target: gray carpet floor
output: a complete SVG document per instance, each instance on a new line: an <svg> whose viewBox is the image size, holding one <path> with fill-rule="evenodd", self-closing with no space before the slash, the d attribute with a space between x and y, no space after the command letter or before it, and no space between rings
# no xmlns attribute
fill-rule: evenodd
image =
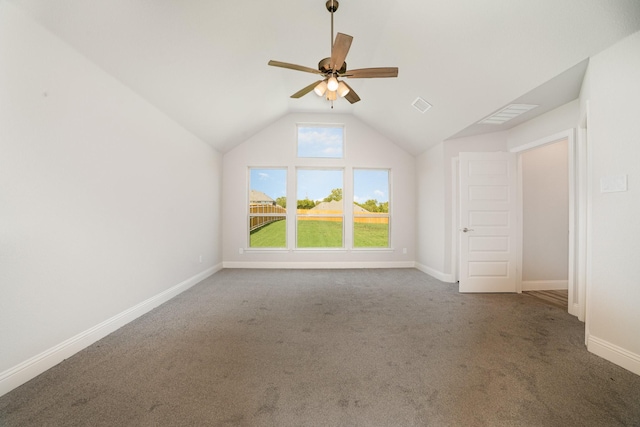
<svg viewBox="0 0 640 427"><path fill-rule="evenodd" d="M442 283L414 269L378 269L374 270L223 270L13 391L0 398L0 426L636 426L640 425L640 377L587 352L584 343L584 324L562 310L523 294L459 294L456 285Z"/></svg>
<svg viewBox="0 0 640 427"><path fill-rule="evenodd" d="M527 295L542 299L551 304L561 308L561 309L566 310L568 309L568 290L545 290L543 291L530 291L522 292Z"/></svg>

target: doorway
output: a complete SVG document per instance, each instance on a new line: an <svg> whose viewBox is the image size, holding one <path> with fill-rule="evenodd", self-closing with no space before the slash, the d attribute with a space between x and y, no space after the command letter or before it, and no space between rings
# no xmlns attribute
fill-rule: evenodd
<svg viewBox="0 0 640 427"><path fill-rule="evenodd" d="M564 310L568 310L569 225L569 174L568 139L563 139L524 151L519 154L520 179L522 237L521 290L527 294L558 305L563 305Z"/></svg>
<svg viewBox="0 0 640 427"><path fill-rule="evenodd" d="M584 173L586 165L584 140L576 144L573 128L529 143L511 150L519 155L519 165L518 165L520 184L522 185L521 166L522 156L525 152L541 147L549 146L562 141L566 141L567 147L568 187L568 223L567 238L568 242L567 275L567 286L568 312L584 321L585 294L586 290L578 273L585 268L586 259L578 254L578 249L584 245L586 240L586 231L585 224L586 206L583 202L587 189L586 177ZM523 269L522 252L520 253L519 275L520 285L522 291ZM522 234L519 242L523 242ZM524 248L521 243L520 250ZM519 218L523 217L523 211Z"/></svg>
<svg viewBox="0 0 640 427"><path fill-rule="evenodd" d="M520 154L535 148L565 140L567 144L568 162L568 251L567 264L568 312L583 321L585 320L585 306L586 288L584 284L584 274L579 273L585 269L586 257L581 255L586 241L585 199L586 195L586 141L581 140L576 143L573 128L517 147L509 151L518 155L518 174L522 171ZM459 183L459 159L453 157L452 162L452 250L451 255L453 280L457 281L460 276L460 264L461 260L460 247ZM522 229L522 222L519 221L519 236L515 249L518 253L518 273L516 291L522 292L523 238ZM520 210L518 218L522 218L522 191L518 193ZM523 180L519 174L519 185Z"/></svg>

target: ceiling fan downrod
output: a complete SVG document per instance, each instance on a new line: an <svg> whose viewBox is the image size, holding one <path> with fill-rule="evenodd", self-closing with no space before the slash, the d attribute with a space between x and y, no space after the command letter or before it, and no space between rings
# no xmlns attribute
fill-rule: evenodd
<svg viewBox="0 0 640 427"><path fill-rule="evenodd" d="M335 11L337 11L339 4L337 0L327 0L326 5L327 10L330 12L331 16L331 49L331 55L333 55L334 35L334 22L333 15Z"/></svg>

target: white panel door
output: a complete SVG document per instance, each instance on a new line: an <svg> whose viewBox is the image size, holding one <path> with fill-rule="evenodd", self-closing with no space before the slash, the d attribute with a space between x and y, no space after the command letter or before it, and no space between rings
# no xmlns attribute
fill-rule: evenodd
<svg viewBox="0 0 640 427"><path fill-rule="evenodd" d="M517 232L516 210L517 206L516 194L517 183L515 154L502 152L492 153L460 153L460 204L460 225L459 229L460 243L460 251L459 288L460 292L516 292L516 282L517 250L516 246Z"/></svg>

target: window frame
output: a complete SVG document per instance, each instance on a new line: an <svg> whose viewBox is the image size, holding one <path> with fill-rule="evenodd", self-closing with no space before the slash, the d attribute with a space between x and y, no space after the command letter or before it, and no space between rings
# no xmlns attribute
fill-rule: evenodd
<svg viewBox="0 0 640 427"><path fill-rule="evenodd" d="M387 199L388 208L386 213L382 214L372 213L358 214L354 208L352 211L351 219L352 229L352 250L361 251L388 251L393 249L391 244L392 238L391 220L392 216L392 194L391 190L392 186L392 172L391 168L385 167L352 167L352 202L355 206L355 196L357 192L356 183L356 171L387 171ZM356 246L356 218L387 218L387 246Z"/></svg>
<svg viewBox="0 0 640 427"><path fill-rule="evenodd" d="M275 170L284 172L284 184L285 198L288 194L288 190L289 168L285 166L249 166L247 170L247 181L248 185L245 206L247 210L246 221L247 241L246 246L247 250L254 251L279 251L288 250L289 246L288 232L289 220L288 209L285 207L283 212L251 212L252 170ZM251 225L252 218L262 218L264 217L281 217L285 222L285 226L284 237L285 241L284 246L272 246L268 247L256 246L251 246L251 234L254 229ZM277 199L273 199L275 204Z"/></svg>
<svg viewBox="0 0 640 427"><path fill-rule="evenodd" d="M296 207L294 221L294 242L293 246L296 251L342 251L346 250L346 232L345 227L346 223L346 219L344 203L345 195L345 168L340 166L299 166L295 168L295 183ZM299 172L304 170L311 171L337 171L341 172L341 183L343 208L341 214L336 214L308 215L300 214L297 208L299 183ZM299 217L308 218L341 218L341 246L337 247L326 246L308 247L302 247L298 246L299 235L298 231Z"/></svg>

